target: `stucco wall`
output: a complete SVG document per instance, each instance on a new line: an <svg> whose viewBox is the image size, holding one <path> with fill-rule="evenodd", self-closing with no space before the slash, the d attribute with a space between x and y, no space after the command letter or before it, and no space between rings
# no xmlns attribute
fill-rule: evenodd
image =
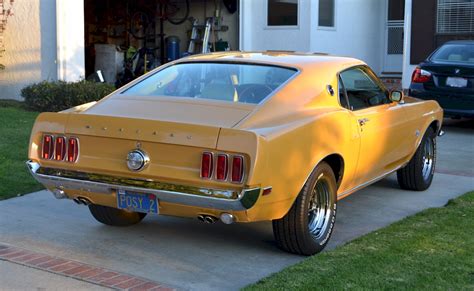
<svg viewBox="0 0 474 291"><path fill-rule="evenodd" d="M310 46L311 30L310 20L311 16L311 8L317 4L317 0L300 0L298 8L298 27L267 27L267 0L241 0L241 49L246 50L286 50L307 51L311 50Z"/></svg>
<svg viewBox="0 0 474 291"><path fill-rule="evenodd" d="M369 64L376 73L380 74L382 70L385 35L385 19L386 1L376 0L336 0L335 9L336 20L335 28L318 28L318 8L317 1L313 0L316 4L311 7L311 15L313 15L311 22L311 50L317 52L321 52L358 58Z"/></svg>
<svg viewBox="0 0 474 291"><path fill-rule="evenodd" d="M14 15L8 19L7 27L4 34L6 51L0 61L6 66L5 70L0 71L0 99L21 99L20 90L26 85L43 80L57 80L56 51L56 8L55 0L18 0L13 3Z"/></svg>
<svg viewBox="0 0 474 291"><path fill-rule="evenodd" d="M336 11L335 28L318 28L318 0L299 0L299 26L295 28L270 28L266 26L266 7L267 0L242 0L241 5L242 13L241 26L242 32L241 39L243 50L266 50L275 49L320 52L355 57L367 62L378 74L382 71L384 32L386 1L378 0L335 0Z"/></svg>

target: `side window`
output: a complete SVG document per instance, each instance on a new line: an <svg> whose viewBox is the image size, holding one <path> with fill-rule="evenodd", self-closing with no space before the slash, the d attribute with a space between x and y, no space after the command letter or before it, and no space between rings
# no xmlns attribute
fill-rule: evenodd
<svg viewBox="0 0 474 291"><path fill-rule="evenodd" d="M383 88L372 74L367 70L361 67L355 67L342 72L340 75L342 82L347 94L349 104L353 110L357 110L379 105L391 103L388 97L388 92Z"/></svg>
<svg viewBox="0 0 474 291"><path fill-rule="evenodd" d="M338 89L340 105L345 108L348 109L350 109L345 92L345 89L341 79L341 77L339 77L338 84Z"/></svg>

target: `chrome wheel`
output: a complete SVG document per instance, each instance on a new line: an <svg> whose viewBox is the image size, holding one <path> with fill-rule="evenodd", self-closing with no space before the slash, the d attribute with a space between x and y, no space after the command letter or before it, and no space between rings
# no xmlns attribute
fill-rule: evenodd
<svg viewBox="0 0 474 291"><path fill-rule="evenodd" d="M424 180L427 181L429 180L432 174L435 161L435 149L434 142L432 138L427 138L423 148L422 159L422 175Z"/></svg>
<svg viewBox="0 0 474 291"><path fill-rule="evenodd" d="M312 235L314 239L319 239L322 235L326 233L326 229L329 224L331 213L331 196L328 183L323 179L319 179L314 187L309 205L308 216L308 226L310 234Z"/></svg>

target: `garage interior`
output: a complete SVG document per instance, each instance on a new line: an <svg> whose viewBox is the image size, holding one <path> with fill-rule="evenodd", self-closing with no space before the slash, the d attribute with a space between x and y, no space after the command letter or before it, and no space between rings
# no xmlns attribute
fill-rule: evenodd
<svg viewBox="0 0 474 291"><path fill-rule="evenodd" d="M84 18L86 76L98 76L94 73L100 70L99 80L114 84L118 87L161 65L187 55L209 52L239 49L239 23L238 0L84 0Z"/></svg>

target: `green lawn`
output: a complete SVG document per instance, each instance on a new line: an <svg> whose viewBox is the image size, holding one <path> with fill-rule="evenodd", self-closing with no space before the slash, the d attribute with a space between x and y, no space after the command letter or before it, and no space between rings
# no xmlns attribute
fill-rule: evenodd
<svg viewBox="0 0 474 291"><path fill-rule="evenodd" d="M8 101L1 101L0 104L0 200L9 198L34 191L42 189L41 185L34 180L28 172L24 163L27 159L28 146L31 129L35 119L38 113L24 110L22 104L18 102Z"/></svg>
<svg viewBox="0 0 474 291"><path fill-rule="evenodd" d="M450 201L446 207L429 209L375 232L371 233L333 250L311 257L296 265L287 268L246 288L248 290L295 290L325 289L336 290L355 289L378 290L382 289L431 290L474 290L474 192L470 192L457 199Z"/></svg>

